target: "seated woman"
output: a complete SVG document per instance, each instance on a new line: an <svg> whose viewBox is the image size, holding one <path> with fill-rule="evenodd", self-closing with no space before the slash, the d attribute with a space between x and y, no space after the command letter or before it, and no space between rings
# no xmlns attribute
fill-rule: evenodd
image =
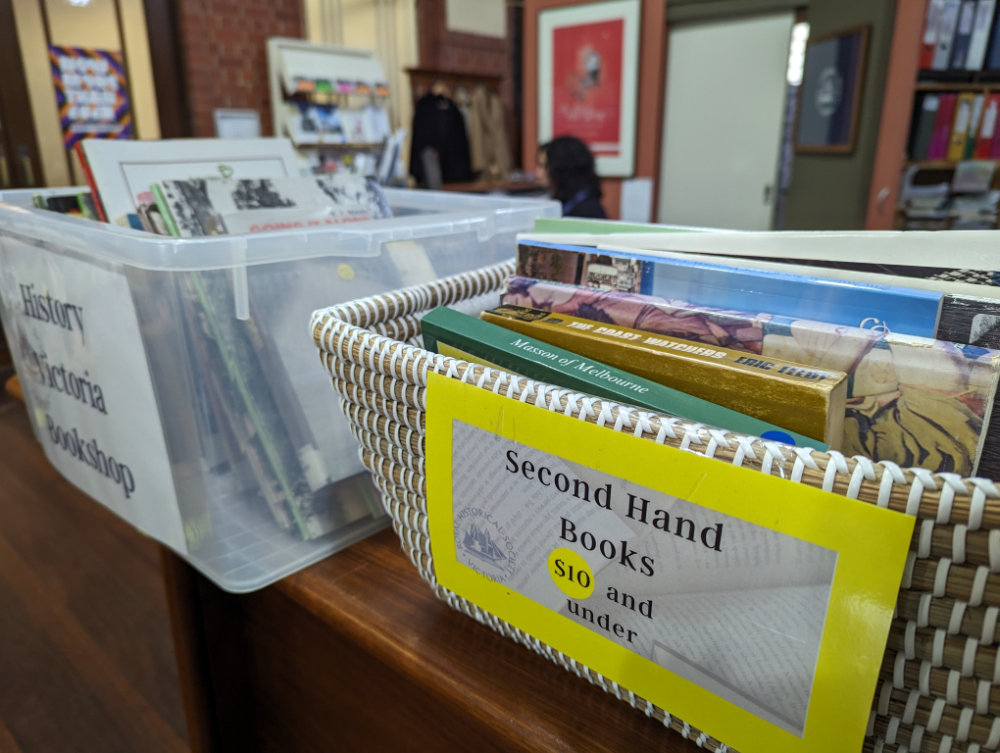
<svg viewBox="0 0 1000 753"><path fill-rule="evenodd" d="M602 195L600 178L596 175L594 158L588 147L578 138L571 136L560 136L539 147L537 160L539 177L547 182L551 196L561 202L563 216L606 219L606 214L600 202Z"/></svg>

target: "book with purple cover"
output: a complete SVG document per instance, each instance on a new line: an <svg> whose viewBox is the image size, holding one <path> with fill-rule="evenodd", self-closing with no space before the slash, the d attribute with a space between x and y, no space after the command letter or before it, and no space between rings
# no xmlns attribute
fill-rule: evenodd
<svg viewBox="0 0 1000 753"><path fill-rule="evenodd" d="M603 291L583 287L516 277L509 279L501 303L553 312L799 363L807 366L845 372L850 375L842 452L940 471L1000 477L1000 462L982 463L984 444L1000 441L1000 416L992 420L996 387L1000 370L1000 354L995 350L885 332L881 329L864 329L776 315L700 306L681 300L667 300L625 291Z"/></svg>

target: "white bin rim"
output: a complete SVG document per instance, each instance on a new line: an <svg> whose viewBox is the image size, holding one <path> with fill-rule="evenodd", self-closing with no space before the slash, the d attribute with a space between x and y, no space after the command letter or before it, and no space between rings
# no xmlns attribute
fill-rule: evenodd
<svg viewBox="0 0 1000 753"><path fill-rule="evenodd" d="M85 258L147 270L173 272L215 270L326 257L358 258L379 256L385 243L474 232L478 241L486 241L498 233L523 229L536 215L559 215L558 203L544 198L489 196L405 189L384 189L389 203L402 216L341 226L188 239L161 236L31 207L31 194L86 192L87 188L0 191L0 237L8 234L29 242L50 245Z"/></svg>

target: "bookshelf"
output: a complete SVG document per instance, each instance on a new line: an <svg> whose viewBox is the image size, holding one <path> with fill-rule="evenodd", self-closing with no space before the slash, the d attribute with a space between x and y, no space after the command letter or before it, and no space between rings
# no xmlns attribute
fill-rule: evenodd
<svg viewBox="0 0 1000 753"><path fill-rule="evenodd" d="M289 137L297 150L315 173L345 170L370 175L374 174L392 136L387 109L390 93L383 67L373 51L275 37L268 40L267 54L273 130L276 135Z"/></svg>
<svg viewBox="0 0 1000 753"><path fill-rule="evenodd" d="M897 163L899 179L891 225L895 229L997 228L1000 195L1000 76L1000 16L992 0L961 3L961 12L975 13L977 24L968 26L963 39L959 24L952 30L937 12L944 8L944 2L922 2L921 25L917 34L912 23L900 59L910 70L909 107L910 118L905 130L905 157Z"/></svg>

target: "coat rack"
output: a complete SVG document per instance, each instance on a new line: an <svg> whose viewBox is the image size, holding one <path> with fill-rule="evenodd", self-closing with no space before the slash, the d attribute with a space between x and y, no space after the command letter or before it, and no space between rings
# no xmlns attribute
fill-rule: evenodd
<svg viewBox="0 0 1000 753"><path fill-rule="evenodd" d="M436 85L444 85L453 96L458 88L471 89L480 84L488 90L499 94L503 78L497 75L487 75L458 73L425 68L409 68L405 70L410 78L412 100L415 104L421 97L433 90Z"/></svg>

